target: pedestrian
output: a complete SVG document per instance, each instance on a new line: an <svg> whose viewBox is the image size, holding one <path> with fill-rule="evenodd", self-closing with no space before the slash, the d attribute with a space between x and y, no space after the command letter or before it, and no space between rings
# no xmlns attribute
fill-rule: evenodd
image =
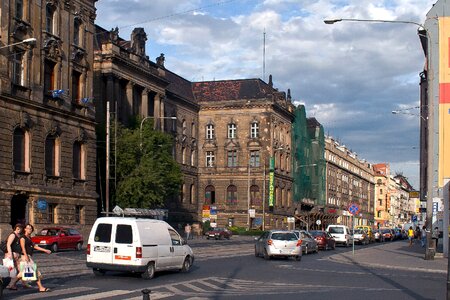
<svg viewBox="0 0 450 300"><path fill-rule="evenodd" d="M48 292L51 290L44 287L41 282L41 274L38 270L36 265L32 259L33 251L36 250L49 254L51 254L50 250L42 248L39 246L33 243L31 239L31 235L34 230L34 228L31 224L27 224L24 229L24 235L20 238L21 254L22 254L20 259L22 264L25 262L30 263L35 265L36 279L37 277L36 283L38 287L39 292ZM22 278L23 274L23 270L22 270L16 277L12 279L10 285L14 286L17 281Z"/></svg>
<svg viewBox="0 0 450 300"><path fill-rule="evenodd" d="M409 229L408 230L408 234L409 244L410 248L412 246L415 233L411 225Z"/></svg>
<svg viewBox="0 0 450 300"><path fill-rule="evenodd" d="M23 233L23 224L16 224L14 227L13 232L10 233L6 241L6 246L5 259L9 259L13 260L14 265L14 269L10 271L11 277L16 277L19 272L19 260L21 252L20 239ZM7 287L7 289L14 290L18 289L16 283L12 284L10 283ZM30 286L26 283L21 284L25 287L29 287Z"/></svg>
<svg viewBox="0 0 450 300"><path fill-rule="evenodd" d="M426 226L422 226L421 235L421 246L424 247L425 247L426 243Z"/></svg>
<svg viewBox="0 0 450 300"><path fill-rule="evenodd" d="M439 228L437 227L435 227L432 233L432 238L434 242L435 247L433 248L437 249L439 236Z"/></svg>
<svg viewBox="0 0 450 300"><path fill-rule="evenodd" d="M186 241L187 240L189 240L191 236L191 231L192 229L190 224L188 222L185 226Z"/></svg>

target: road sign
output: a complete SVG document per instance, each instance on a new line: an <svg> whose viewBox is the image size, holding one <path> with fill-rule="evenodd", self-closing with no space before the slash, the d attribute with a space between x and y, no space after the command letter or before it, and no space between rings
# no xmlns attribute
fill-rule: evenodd
<svg viewBox="0 0 450 300"><path fill-rule="evenodd" d="M357 214L359 211L359 206L356 204L354 203L350 205L348 209L349 212L353 215Z"/></svg>
<svg viewBox="0 0 450 300"><path fill-rule="evenodd" d="M321 225L321 220L319 218L316 222L317 225Z"/></svg>

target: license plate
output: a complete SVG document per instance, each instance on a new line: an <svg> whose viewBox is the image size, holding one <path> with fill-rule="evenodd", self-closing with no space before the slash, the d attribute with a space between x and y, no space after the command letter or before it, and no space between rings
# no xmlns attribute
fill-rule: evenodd
<svg viewBox="0 0 450 300"><path fill-rule="evenodd" d="M94 249L95 252L106 252L104 253L110 252L111 248L108 246L95 246Z"/></svg>

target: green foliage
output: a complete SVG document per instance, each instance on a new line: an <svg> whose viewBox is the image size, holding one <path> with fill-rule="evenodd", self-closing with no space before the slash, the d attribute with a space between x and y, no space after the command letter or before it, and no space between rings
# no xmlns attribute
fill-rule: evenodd
<svg viewBox="0 0 450 300"><path fill-rule="evenodd" d="M243 227L232 226L227 228L235 235L243 235L258 236L262 234L264 232L261 230L253 229L247 230L247 228Z"/></svg>
<svg viewBox="0 0 450 300"><path fill-rule="evenodd" d="M161 207L167 198L178 193L182 182L181 170L171 154L173 140L171 136L161 132L152 130L153 125L150 119L146 119L140 132L139 120L131 123L135 126L128 129L121 125L117 129L117 158L116 171L117 181L116 204L122 207L145 208L152 208Z"/></svg>
<svg viewBox="0 0 450 300"><path fill-rule="evenodd" d="M203 225L203 231L204 233L210 230L211 229L210 222L209 220L208 220L204 222Z"/></svg>

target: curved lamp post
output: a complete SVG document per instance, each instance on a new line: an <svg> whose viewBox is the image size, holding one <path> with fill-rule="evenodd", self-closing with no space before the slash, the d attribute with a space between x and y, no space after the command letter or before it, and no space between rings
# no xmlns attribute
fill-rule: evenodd
<svg viewBox="0 0 450 300"><path fill-rule="evenodd" d="M177 120L177 117L174 116L170 117L161 117L147 116L143 118L140 124L140 150L142 150L142 129L144 121L148 119L168 119Z"/></svg>
<svg viewBox="0 0 450 300"><path fill-rule="evenodd" d="M427 156L427 164L428 168L427 175L427 180L426 207L426 233L427 243L425 251L425 260L434 259L435 252L436 250L431 240L432 224L432 197L431 186L433 186L432 174L433 170L433 157L434 153L433 138L433 132L434 128L432 128L434 123L433 112L433 104L431 100L428 104L427 116L425 118L422 114L418 115L425 121L428 141L426 142L421 140L421 152L423 147L425 147L425 142L428 149ZM395 20L369 19L345 18L337 18L335 19L325 19L323 23L330 25L343 21L354 22L384 23L411 24L416 26L425 32L428 44L430 44L430 34L427 28L422 24L413 21ZM427 63L429 67L431 65L429 53L426 54L428 62ZM392 111L393 114L410 114L398 111ZM450 287L450 278L448 281ZM418 35L422 35L419 31Z"/></svg>
<svg viewBox="0 0 450 300"><path fill-rule="evenodd" d="M29 38L22 40L22 41L11 44L5 45L6 46L1 46L0 49L8 48L16 45L23 44L27 44L31 45L35 43L36 42L36 38Z"/></svg>

